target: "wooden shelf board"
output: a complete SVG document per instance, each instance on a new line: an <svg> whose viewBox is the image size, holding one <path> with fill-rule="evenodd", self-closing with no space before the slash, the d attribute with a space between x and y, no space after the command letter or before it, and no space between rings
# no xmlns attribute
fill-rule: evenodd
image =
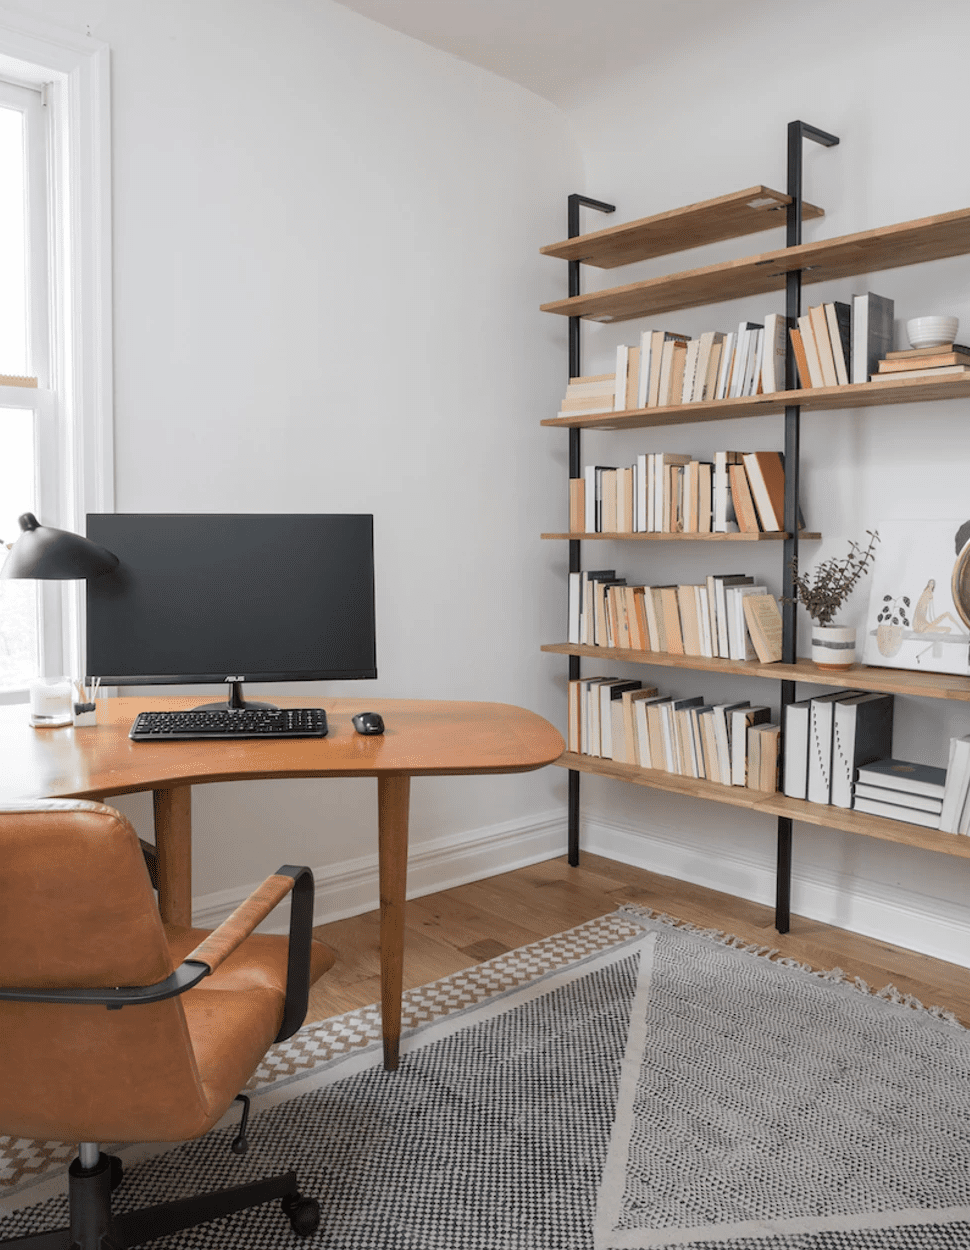
<svg viewBox="0 0 970 1250"><path fill-rule="evenodd" d="M580 541L594 540L675 541L756 542L786 540L789 536L787 532L730 533L658 532L584 532L571 533L541 533L541 539ZM822 534L813 532L800 532L800 541L813 540L820 540Z"/></svg>
<svg viewBox="0 0 970 1250"><path fill-rule="evenodd" d="M589 233L541 248L542 254L608 269L786 225L785 209L791 199L786 195L763 186L754 186L737 192ZM803 202L802 221L825 216L821 208Z"/></svg>
<svg viewBox="0 0 970 1250"><path fill-rule="evenodd" d="M812 284L970 253L970 208L963 209L827 240L812 242L564 299L541 305L542 311L597 320L621 321L783 290L788 271L801 270L803 284Z"/></svg>
<svg viewBox="0 0 970 1250"><path fill-rule="evenodd" d="M970 858L970 838L838 807L816 804L790 798L781 793L769 794L639 767L610 760L566 752L554 763L564 768L607 777L651 788L746 808L774 817L783 816L790 819L959 857Z"/></svg>
<svg viewBox="0 0 970 1250"><path fill-rule="evenodd" d="M802 658L790 665L781 663L763 664L756 661L738 661L721 658L694 657L667 653L565 643L541 645L543 652L666 667L673 667L702 672L725 673L826 686L970 702L970 677L957 675L858 665L838 672L820 670L810 660Z"/></svg>
<svg viewBox="0 0 970 1250"><path fill-rule="evenodd" d="M643 409L617 411L612 413L544 419L540 425L554 428L621 429L651 428L669 425L761 416L782 413L787 406L799 406L803 412L837 410L970 397L970 375L947 375L937 378L931 376L784 392L734 399L726 399Z"/></svg>

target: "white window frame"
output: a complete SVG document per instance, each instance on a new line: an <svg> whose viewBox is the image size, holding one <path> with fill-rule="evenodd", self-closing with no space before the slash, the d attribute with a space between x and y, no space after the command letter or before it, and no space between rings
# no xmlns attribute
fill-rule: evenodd
<svg viewBox="0 0 970 1250"><path fill-rule="evenodd" d="M0 407L35 410L41 434L39 452L44 459L37 490L40 522L83 533L86 513L114 510L112 373L109 46L84 35L0 8L0 78L12 84L42 88L48 133L47 189L49 289L43 338L49 345L49 361L35 351L31 365L39 380L39 388L0 387ZM83 671L83 582L43 583L42 672L79 674ZM23 701L26 691L0 693L0 702Z"/></svg>

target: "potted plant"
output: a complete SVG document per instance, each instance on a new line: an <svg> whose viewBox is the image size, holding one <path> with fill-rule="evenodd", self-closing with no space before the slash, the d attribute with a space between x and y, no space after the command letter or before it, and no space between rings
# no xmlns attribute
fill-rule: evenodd
<svg viewBox="0 0 970 1250"><path fill-rule="evenodd" d="M879 539L878 531L867 531L870 542L864 550L859 543L850 540L848 553L842 557L832 557L820 563L810 572L801 575L795 559L791 565L796 601L801 603L812 619L812 642L811 657L817 668L838 670L850 668L855 661L856 629L834 623L837 614L853 589L875 558L875 546Z"/></svg>

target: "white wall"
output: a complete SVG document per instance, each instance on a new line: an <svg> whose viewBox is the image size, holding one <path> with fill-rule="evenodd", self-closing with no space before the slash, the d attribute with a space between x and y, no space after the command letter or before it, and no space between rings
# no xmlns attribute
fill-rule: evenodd
<svg viewBox="0 0 970 1250"><path fill-rule="evenodd" d="M772 6L750 20L734 21L726 5L723 24L692 24L686 5L681 48L645 49L643 67L570 111L588 167L586 193L617 204L616 220L630 219L759 183L785 190L786 123L799 118L841 136L836 149L805 144L806 198L826 208L826 218L805 225L806 242L967 206L970 180L955 136L966 120L966 54L970 7L958 0L925 11L907 3L816 3ZM803 503L809 527L823 531L824 543L802 549L803 562L845 552L847 543L887 518L970 517L970 443L966 400L803 416ZM970 867L962 860L797 824L793 910L968 964ZM716 805L585 777L586 845L698 882L773 903L774 821ZM970 334L970 258L964 257L805 289L803 306L870 289L896 299L897 347L906 347L903 324L910 316L943 311L961 316L961 342ZM710 455L716 448L782 448L782 418L584 437L584 463L629 464L639 451L672 450ZM618 544L608 553L597 544L595 563L649 582L693 581L714 570L759 572L780 593L780 556L775 550L641 548ZM784 308L781 294L584 331L586 373L612 368L612 348L650 326L696 334ZM898 697L894 751L899 756L945 766L948 738L970 730L968 705ZM785 245L781 229L620 271L584 271L584 291ZM668 692L777 703L777 685L630 666L629 675L650 678ZM851 600L847 623L862 624L867 592L864 586ZM598 229L605 219L590 212L583 228Z"/></svg>
<svg viewBox="0 0 970 1250"><path fill-rule="evenodd" d="M372 511L375 515L379 680L277 691L354 695L363 709L374 696L507 701L557 718L562 699L557 664L537 649L559 630L558 583L538 539L561 491L537 422L563 387L565 329L537 312L556 289L537 248L563 232L564 198L582 176L578 150L561 113L524 89L384 28L325 0L69 0L23 0L16 8L89 30L112 49L116 499L119 511ZM351 882L330 901L333 910L376 905L376 785L349 780L215 785L194 790L195 894L210 916L282 861L303 862ZM419 886L486 873L563 850L564 773L550 769L522 776L418 781L412 789L412 841L416 854L435 848ZM117 802L150 829L148 797ZM448 849L471 839L479 850L467 863Z"/></svg>

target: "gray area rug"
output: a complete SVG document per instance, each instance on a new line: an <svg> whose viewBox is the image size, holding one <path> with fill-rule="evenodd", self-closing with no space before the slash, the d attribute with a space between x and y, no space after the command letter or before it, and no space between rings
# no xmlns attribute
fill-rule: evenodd
<svg viewBox="0 0 970 1250"><path fill-rule="evenodd" d="M567 967L551 970L557 938L416 992L427 1022L411 1026L399 1072L386 1074L366 1011L309 1027L268 1065L257 1083L251 1154L241 1160L229 1153L230 1128L138 1163L147 1150L128 1150L126 1182L114 1197L121 1210L295 1166L304 1191L322 1199L322 1230L304 1245L346 1250L614 1250L666 1246L700 1250L888 1250L970 1248L970 1034L932 1012L871 995L835 976L821 976L628 908L558 938L560 953L573 952ZM274 1203L153 1244L166 1248L299 1245ZM59 1193L38 1203L59 1168L21 1183L8 1207L29 1203L0 1220L0 1238L64 1223L65 1201Z"/></svg>

